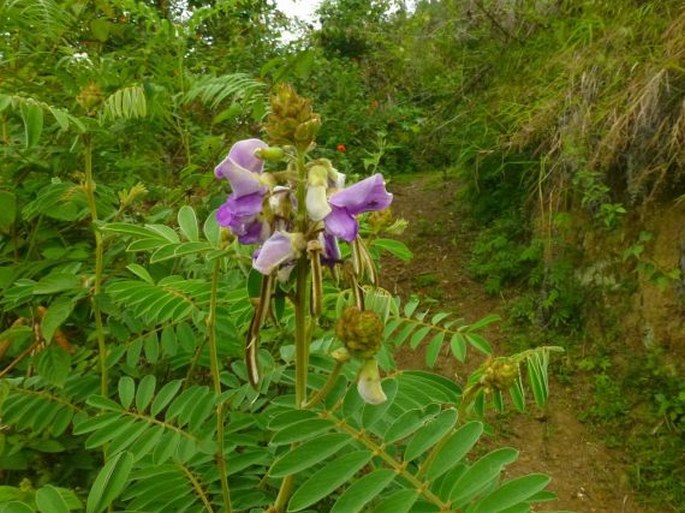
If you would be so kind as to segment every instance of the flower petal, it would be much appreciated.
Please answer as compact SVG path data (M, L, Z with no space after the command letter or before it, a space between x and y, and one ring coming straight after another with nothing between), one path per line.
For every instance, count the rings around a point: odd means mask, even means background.
M327 187L324 185L309 185L306 194L306 205L309 216L315 222L319 221L325 218L332 210L328 202L326 193Z
M228 157L214 169L217 177L221 178L225 178L230 182L233 193L238 197L244 196L257 193L264 195L267 189L259 179L259 175L238 165Z
M324 220L326 231L330 234L349 242L353 241L357 236L359 227L355 218L348 213L347 209L333 206L331 212Z
M392 201L393 197L386 189L384 180L381 174L376 174L352 185L331 195L329 201L331 205L342 208L346 208L349 213L353 215L369 211L381 210L388 207Z
M239 241L243 244L250 244L259 243L265 240L269 234L269 226L258 213L256 214L241 214L237 212L229 196L229 200L219 207L216 216L219 225L229 228L234 235L238 237Z
M256 193L238 197L235 193L230 195L224 205L226 205L233 210L234 214L240 216L255 215L261 212L263 207L263 202L264 196L258 192Z
M359 373L357 386L358 392L364 401L369 404L375 405L380 404L386 401L387 397L382 388L381 384L380 375L377 362L374 358L365 361Z
M269 275L282 264L296 258L300 251L295 247L293 235L285 232L277 231L269 239L265 241L259 252L253 262L253 267L262 274Z
M265 162L255 156L255 151L258 149L263 149L268 147L267 143L255 138L235 142L228 154L228 158L230 158L238 165L252 172L261 173Z
M336 263L341 260L341 255L339 246L336 237L323 231L320 235L320 240L321 240L323 249L322 254L322 261L327 264L332 264Z
M269 225L258 217L257 217L252 220L241 225L241 232L243 233L238 234L238 239L241 244L255 244L260 243L266 240L270 233Z

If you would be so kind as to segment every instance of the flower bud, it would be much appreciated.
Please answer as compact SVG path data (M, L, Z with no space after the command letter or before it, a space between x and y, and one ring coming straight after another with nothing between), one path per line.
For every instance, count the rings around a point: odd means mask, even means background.
M514 385L519 374L518 364L507 358L490 359L484 363L483 373L479 381L487 388L503 391Z
M255 151L255 156L262 160L268 161L272 161L277 162L283 160L285 152L282 148L275 146L272 147L260 148Z
M104 100L104 95L98 84L94 83L90 83L81 90L76 98L77 103L87 112L90 114L96 106L97 106Z
M375 359L367 359L364 363L359 373L357 387L358 392L364 401L369 404L376 405L380 404L386 401L387 397L382 388L378 364Z
M394 221L392 211L389 207L385 209L371 212L368 217L369 224L374 232L377 233L392 225Z
M348 307L343 314L338 320L335 328L336 334L342 341L347 349L355 356L368 359L377 353L380 348L383 334L383 324L378 314L372 311L361 311L356 307Z
M264 127L267 134L274 144L282 144L294 146L301 150L308 149L321 125L320 117L312 111L310 102L296 93L292 87L286 84L281 84L277 89L275 94L271 99L271 112Z

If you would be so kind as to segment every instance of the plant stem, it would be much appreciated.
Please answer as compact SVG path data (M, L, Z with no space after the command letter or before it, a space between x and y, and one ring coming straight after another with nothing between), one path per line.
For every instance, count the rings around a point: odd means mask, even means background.
M278 495L273 505L269 507L266 511L266 513L281 513L285 510L286 504L292 492L294 481L294 473L285 477L282 482L279 491Z
M216 331L216 313L218 298L218 285L221 268L221 259L216 259L214 265L211 283L211 293L210 298L209 311L206 323L208 332L208 341L210 356L210 363L212 380L215 394L220 397L221 393L221 386ZM225 456L224 424L223 411L223 403L220 399L216 408L217 428L217 450L216 459L221 482L222 494L226 513L232 513L232 508Z
M205 509L208 513L214 513L211 503L208 498L199 481L196 477L185 465L179 464L179 466L189 480L195 492L198 496L204 505Z
M102 396L108 396L108 372L106 362L107 351L101 310L99 304L99 300L102 290L102 284L104 264L104 248L102 234L97 226L98 216L95 192L96 185L93 176L92 153L92 139L91 134L83 134L84 148L84 172L85 176L84 189L93 225L95 242L95 270L92 299L93 312L95 320L97 342L98 346L101 380L100 392Z
M307 299L307 275L309 270L306 252L297 261L296 274L296 283L294 303L295 313L295 344L296 352L295 365L296 381L295 386L296 408L303 408L306 402L309 353L309 341L306 327L307 315L306 305ZM297 189L298 212L297 217L297 230L304 234L307 229L306 190L306 170L304 156L304 152L298 150L297 157L298 182Z
M391 468L407 481L427 500L431 503L439 507L441 512L451 511L449 508L449 502L444 501L429 489L429 482L421 480L418 476L413 474L407 470L406 462L401 463L392 456L387 453L382 446L380 446L370 439L364 431L355 429L343 420L336 423L336 427L358 440L380 458Z
M307 401L307 385L309 354L309 341L311 334L311 330L307 330L307 286L309 269L306 251L297 262L294 272L296 276L295 292L293 298L295 314L295 396L296 408L303 410L311 406ZM301 233L307 232L306 189L307 170L305 166L304 151L297 150L297 162L298 180L296 193L298 208L296 223L297 230ZM294 480L294 473L285 477L281 483L276 500L266 513L280 513L284 511L288 500L292 492Z
M296 408L303 408L306 400L309 352L309 346L306 327L306 309L307 275L308 269L306 255L299 259L296 270L295 311L295 342L296 350L295 367L296 379L295 387L296 403Z
M328 395L341 371L344 364L344 362L336 360L335 366L329 375L325 383L307 403L303 404L303 409L307 409L312 408L320 403Z

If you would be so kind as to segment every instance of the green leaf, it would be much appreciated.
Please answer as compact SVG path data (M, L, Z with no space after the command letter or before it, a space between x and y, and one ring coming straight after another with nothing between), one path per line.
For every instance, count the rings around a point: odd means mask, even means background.
M425 475L432 481L433 481L446 472L458 464L468 453L479 439L483 431L483 423L476 421L472 421L463 425L448 438L425 471Z
M338 499L332 508L331 513L358 513L385 488L394 480L397 475L394 470L381 468L371 472L353 483Z
M143 413L153 398L156 385L156 379L154 375L145 375L142 379L139 384L135 399L136 408L139 413Z
M429 368L434 368L438 358L445 336L445 332L439 332L432 338L427 347L426 352L426 362Z
M496 314L489 314L478 321L472 324L468 327L468 331L470 332L479 330L493 323L501 320L500 316Z
M3 205L0 209L0 232L8 233L15 221L16 217L16 197L14 193L9 191L0 191L0 205Z
M271 441L271 445L281 445L301 441L328 430L332 428L333 424L329 420L314 418L291 424L275 434Z
M127 223L110 223L101 227L102 231L116 233L133 236L138 238L149 239L155 239L161 241L168 241L167 236L162 236L159 232L146 227Z
M218 247L221 241L221 234L220 227L216 218L216 210L209 214L204 223L203 228L203 232L206 238L214 247Z
M91 21L91 31L94 37L100 42L104 42L108 39L111 26L110 22L103 18L98 18Z
M50 345L36 356L35 363L37 372L50 383L59 387L63 386L71 371L71 355L59 346L54 345Z
M140 278L146 282L154 285L154 281L152 277L146 268L139 264L131 263L126 266L127 269Z
M69 506L58 490L58 489L50 485L45 485L37 490L35 496L36 505L41 513L69 513Z
M181 231L189 241L195 242L199 240L198 220L193 208L185 204L179 211L177 217Z
M523 385L520 373L514 384L509 390L513 405L517 411L522 412L525 410L525 393Z
M274 462L269 475L273 477L282 477L299 472L314 465L338 452L343 447L352 441L349 436L341 433L332 433L320 436L307 441L286 453Z
M0 94L0 112L4 111L4 110L12 104L12 98L10 95L4 94Z
M384 498L373 511L373 513L407 513L411 510L419 495L418 490L408 489L404 489L393 493Z
M68 113L60 109L53 107L49 107L50 112L53 116L59 125L61 130L66 131L69 126L69 117Z
M175 331L172 326L165 326L162 331L160 339L160 344L163 351L167 356L173 356L177 354L178 348L178 343Z
M79 277L71 273L52 273L40 280L34 287L33 293L37 295L48 294L55 294L61 292L81 289L81 282Z
M118 383L118 391L120 402L124 409L128 409L132 403L135 393L135 385L134 381L131 377L127 376L123 376Z
M413 258L413 254L407 246L400 241L391 239L380 238L372 241L370 245L373 249L376 247L388 252L394 256L405 262L409 262Z
M144 340L144 350L145 358L149 363L153 364L157 363L159 356L159 344L156 332L151 332Z
M475 463L453 484L449 497L455 508L460 508L467 504L474 496L480 492L499 476L504 466L511 463L516 460L518 453L515 449L509 448L502 448L486 454Z
M121 411L121 406L114 401L108 398L98 395L91 395L86 401L87 404L95 408L112 411Z
M35 513L34 508L30 507L22 502L17 501L13 501L1 506L0 513Z
M407 411L406 411L390 425L384 434L383 439L386 444L390 444L402 439L410 435L420 428L424 423L426 419L426 415L422 409L412 409Z
M430 448L446 433L453 428L457 418L457 411L454 409L448 409L442 412L418 431L410 441L405 449L404 456L404 461L410 461L418 457Z
M510 480L504 483L491 493L477 503L473 509L473 513L498 513L525 501L546 487L550 481L550 477L542 474L532 474Z
M61 297L52 302L44 316L41 322L41 327L43 336L48 343L52 341L53 336L55 332L67 319L71 314L75 306L75 302L73 298Z
M295 423L310 419L318 418L317 414L310 410L287 410L273 416L268 423L268 427L270 430L277 431L281 430L286 427Z
M375 423L384 418L387 412L393 404L397 392L398 386L396 380L392 379L387 379L382 382L382 387L387 397L387 400L377 405L365 404L362 415L362 424L366 430L371 428Z
M86 513L99 513L105 510L111 503L124 489L128 481L128 477L133 466L134 458L130 452L124 451L117 454L107 461L97 476L93 485L88 495L86 509Z
M181 387L183 381L175 380L167 383L162 387L157 395L153 400L150 412L152 416L157 416L173 399Z
M44 120L44 116L42 108L38 104L26 102L21 108L21 114L25 130L25 148L29 149L35 146L40 138L42 132Z
M460 362L464 362L466 357L466 353L467 345L466 341L464 337L461 333L456 333L451 337L450 344L450 348L453 354Z
M288 512L295 512L300 511L312 505L326 497L350 479L371 460L372 454L365 450L361 450L348 453L330 462L302 483L292 496L288 506Z
M489 343L481 336L473 333L470 333L465 335L467 341L476 349L487 355L491 355L493 351Z
M410 347L415 350L421 342L432 328L431 326L426 326L419 329L411 336L410 341Z
M161 224L150 224L145 227L150 230L170 243L176 244L180 242L178 235L171 227Z

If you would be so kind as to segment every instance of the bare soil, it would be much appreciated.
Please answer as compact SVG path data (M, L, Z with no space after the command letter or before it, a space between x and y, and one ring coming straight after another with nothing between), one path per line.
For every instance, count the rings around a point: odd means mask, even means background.
M629 485L625 457L621 452L605 447L600 434L578 420L577 415L591 400L591 390L573 380L571 385L562 385L552 377L549 405L545 412L535 411L533 406L527 414L510 413L504 418L490 418L498 437L491 443L510 445L520 451L519 461L507 470L509 476L542 471L552 477L550 488L559 497L556 501L544 505L539 511L571 511L579 513L659 513L639 504ZM481 284L470 277L467 268L472 244L478 230L461 219L457 202L458 183L436 174L417 176L407 183L391 183L388 188L394 193L393 210L396 216L406 218L410 225L401 238L414 253L414 259L408 264L389 257L382 262L383 285L391 291L404 297L414 293L429 301L434 300L436 310L453 312L470 324L490 313L506 316L507 298L489 295ZM497 354L505 355L514 351L509 345L499 323L490 326L485 334ZM436 370L459 381L463 380L468 370L445 353L439 360ZM420 348L415 352L408 350L397 355L399 366L416 368L424 366L424 356ZM476 363L481 357L472 351L468 359Z

